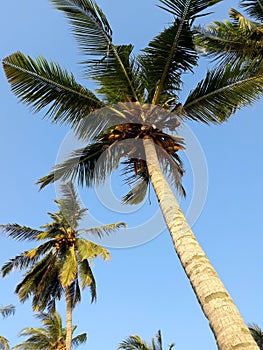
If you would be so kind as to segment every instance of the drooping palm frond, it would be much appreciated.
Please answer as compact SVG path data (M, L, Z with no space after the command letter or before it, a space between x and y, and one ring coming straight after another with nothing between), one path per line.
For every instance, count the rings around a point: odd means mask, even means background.
M195 89L191 91L183 106L185 117L195 120L206 122L221 122L226 120L241 107L251 104L256 101L262 96L263 90L263 67L257 64L257 59L248 66L250 67L239 65L233 66L228 64L223 71L220 67L208 72L205 79L200 82Z
M240 0L240 6L244 8L247 13L252 17L262 22L263 22L263 1L261 0Z
M0 314L1 314L3 318L7 317L11 315L14 315L15 311L15 306L11 304L8 305L0 307Z
M134 83L135 79L132 75L132 65L127 63L131 52L132 46L114 46L112 43L112 31L107 19L100 7L94 1L88 0L51 0L58 9L64 12L70 21L73 32L79 44L80 48L88 57L84 62L88 75L98 80L105 87L101 90L111 102L113 102L111 98L113 93L108 87L112 84L116 87L123 91L123 95L132 98L137 99ZM91 60L89 56L96 57ZM118 96L114 94L114 100ZM109 66L109 70L104 68Z
M72 346L73 348L77 347L82 344L86 343L87 339L87 334L85 333L81 333L83 334L80 334L72 338Z
M11 259L2 266L1 269L2 276L4 277L12 271L18 269L20 269L21 270L26 268L32 264L32 259L28 257L23 254L21 254Z
M81 261L79 269L79 273L81 282L82 289L89 287L90 292L91 296L91 303L95 302L97 299L97 293L96 282L92 271L89 263L87 259L85 259Z
M38 235L42 233L42 231L36 230L29 227L23 226L16 224L7 224L3 225L0 225L0 229L4 231L8 236L12 238L20 241L21 240L35 240Z
M76 257L74 246L73 244L71 247L69 247L66 253L65 260L63 264L63 268L60 271L59 277L62 285L64 287L69 287L72 282L76 277L77 279L78 267L78 263Z
M52 62L48 63L46 59L40 57L35 60L18 52L11 55L3 60L4 69L12 90L17 97L23 102L30 106L33 111L37 112L47 107L46 115L54 122L68 123L74 126L83 118L93 111L103 106L102 102L90 91L77 83L73 75L64 70L56 63Z

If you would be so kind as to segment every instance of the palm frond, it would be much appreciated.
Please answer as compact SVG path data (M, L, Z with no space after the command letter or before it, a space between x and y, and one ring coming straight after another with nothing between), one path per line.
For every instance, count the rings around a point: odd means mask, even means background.
M11 304L1 307L0 308L0 314L1 314L3 318L7 317L11 315L14 315L15 311L15 306Z
M4 263L4 264L1 268L2 277L4 277L12 271L16 270L17 269L21 270L26 268L31 265L34 261L30 258L23 254L22 254L10 259L8 262Z
M159 5L159 7L167 11L173 15L180 18L185 17L186 20L193 19L197 18L195 17L199 17L198 14L203 11L207 8L216 4L217 3L223 1L221 0L188 0L189 1L181 0L160 0L160 3L164 5L164 6Z
M148 346L146 342L141 339L138 335L132 335L125 340L121 342L118 348L118 349L131 350L151 350L150 346Z
M36 184L40 184L40 189L44 188L45 186L58 180L67 181L73 181L77 179L79 185L85 185L88 187L95 185L101 181L103 182L107 176L111 173L112 170L118 167L119 160L122 155L122 149L115 144L109 145L101 142L97 142L77 150L71 153L70 157L65 161L55 166L53 171L48 175L38 180Z
M249 20L237 11L233 9L230 10L230 16L234 19L231 21L226 21L222 22L214 21L214 23L206 28L198 27L196 29L195 42L198 47L208 56L214 57L214 59L219 61L221 65L231 64L235 65L246 60L252 60L256 58L259 60L258 65L263 58L263 50L262 46L263 34L263 26L258 23Z
M80 258L81 261L87 259L91 260L95 258L96 257L100 257L105 260L109 260L110 259L110 255L108 250L97 244L88 240L81 238L77 238L76 243L78 254Z
M206 78L200 82L195 89L191 91L183 107L185 113L185 117L195 120L201 121L206 123L211 122L215 123L225 121L232 114L242 107L251 104L256 101L262 96L263 88L263 71L262 67L258 65L256 59L249 67L236 65L237 66L228 65L224 68L218 68L208 72Z
M67 222L72 228L76 228L76 227L78 223L83 217L87 210L86 208L82 208L81 206L80 199L79 199L75 188L73 183L72 182L68 182L64 184L61 184L60 188L62 197L58 200L56 200L59 206L61 212Z
M30 106L33 111L37 112L47 107L46 115L54 122L65 123L69 123L74 127L83 118L96 109L101 108L103 105L97 97L93 93L76 82L74 76L61 68L57 63L52 62L48 63L46 59L40 57L35 60L18 52L11 55L3 60L4 69L12 90L15 95L23 102Z
M99 237L100 238L104 237L105 235L109 235L114 232L122 228L127 228L127 225L123 222L116 222L118 223L109 224L88 229L79 231L80 234L91 234Z
M10 350L9 343L9 342L5 337L1 336L0 337L0 350Z
M87 339L87 334L85 333L81 333L83 334L80 334L72 338L72 347L76 347L82 344L86 343Z
M1 229L10 237L17 240L36 240L38 235L42 233L42 231L36 230L32 228L24 226L22 226L18 224L6 224L4 225L0 225L0 229Z
M80 266L79 271L81 281L81 285L82 289L89 287L91 295L91 303L92 303L97 300L96 282L92 271L90 267L90 265L87 259L85 259L81 262Z
M112 31L106 17L100 7L93 0L51 0L58 9L64 12L70 21L72 28L74 34L82 51L88 56L96 56L92 61L90 58L83 62L87 67L87 72L89 76L98 80L105 86L103 93L109 93L109 85L106 79L110 75L108 67L105 71L105 63L109 67L114 67L116 70L111 72L111 76L114 75L121 85L118 87L128 93L127 95L137 100L135 88L133 85L133 77L131 77L131 64L127 65L127 57L129 57L132 46L114 46L112 43ZM106 94L107 98L112 102L111 98L111 94ZM111 83L117 86L117 82L111 79ZM103 73L106 74L103 78Z
M254 323L249 325L249 329L251 334L259 347L260 350L262 350L263 348L263 331L258 325Z
M263 5L262 0L240 0L240 6L244 8L247 13L254 18L262 22L263 22Z
M74 245L72 245L67 251L64 263L59 276L61 283L63 287L68 287L73 281L77 276L78 269L78 265L75 253Z
M139 61L142 67L143 74L142 79L144 85L148 93L147 103L158 104L163 103L170 98L175 96L176 91L180 90L181 84L181 74L186 71L191 71L197 62L197 55L193 41L193 34L188 23L184 17L175 20L174 23L167 28L156 37L149 43L148 47L143 50L143 54L139 56Z
M79 303L81 300L81 292L79 284L79 279L77 278L75 279L74 279L72 283L71 283L69 287L69 291L70 295L72 308L74 308L78 302Z

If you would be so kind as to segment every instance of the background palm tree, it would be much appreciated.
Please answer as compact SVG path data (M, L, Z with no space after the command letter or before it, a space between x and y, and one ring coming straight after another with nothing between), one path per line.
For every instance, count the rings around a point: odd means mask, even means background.
M20 332L19 336L25 336L29 337L23 342L13 347L13 350L34 350L32 349L41 350L66 350L66 329L62 327L62 323L61 316L56 312L52 314L39 313L41 314L37 315L44 327L38 328L33 328L31 327L25 328ZM86 342L87 338L86 332L72 338L72 347L76 347ZM77 326L72 326L72 333L76 330Z
M1 225L1 227L8 236L18 240L32 241L44 243L11 259L3 265L1 270L4 277L15 269L27 270L22 280L17 286L15 290L19 297L20 301L24 302L32 295L32 306L33 310L42 311L46 309L55 312L55 302L60 299L62 294L65 293L66 303L66 349L70 350L71 346L72 328L72 310L81 299L80 285L82 289L89 286L91 293L91 302L96 301L96 282L90 265L94 258L99 257L108 260L110 256L108 250L82 237L82 234L91 233L101 236L107 234L126 226L121 222L80 231L77 228L87 209L81 208L79 201L72 183L62 184L62 191L63 197L59 200L55 200L60 210L56 213L48 213L52 219L52 222L41 226L42 230L37 230L16 224Z
M249 325L249 329L253 337L258 345L260 350L263 350L263 331L258 325L254 323L254 324Z
M148 344L137 335L133 335L129 337L125 340L121 342L119 347L118 348L118 349L131 350L164 350L162 344L162 340L161 331L159 330L156 336L156 339L152 338L152 340L151 344ZM174 349L174 344L170 344L168 348L170 350Z
M132 53L133 45L114 45L112 41L112 30L103 12L94 1L84 0L52 0L53 4L68 16L79 44L85 55L84 68L88 77L94 79L99 86L98 96L76 82L73 76L64 70L56 63L47 61L42 57L35 60L20 53L16 53L3 60L5 71L14 93L24 102L30 105L36 112L48 106L47 115L55 122L71 124L78 136L87 142L87 146L73 153L69 160L55 168L54 172L40 180L42 186L59 179L64 180L78 178L79 183L90 186L101 180L124 159L124 172L133 188L124 198L125 202L138 203L146 193L147 186L150 180L154 187L177 253L206 316L209 320L220 349L227 349L232 346L256 349L256 345L231 299L195 238L162 172L170 174L170 178L179 190L184 193L181 182L183 172L182 163L176 152L183 148L183 141L174 133L179 120L190 119L205 122L220 122L226 120L239 108L253 102L262 95L263 81L263 70L256 60L245 66L240 63L222 65L208 72L205 77L189 94L185 102L180 102L180 91L182 87L182 73L192 71L197 64L198 54L194 45L194 34L193 23L200 13L220 0L187 0L160 0L160 7L172 14L173 18L171 24L152 40L146 48L136 58ZM223 327L219 321L223 319L230 324ZM100 109L102 113L92 113L89 117L84 118L90 113ZM135 145L134 139L141 141ZM123 147L118 147L122 142Z
M262 66L263 54L263 5L261 0L241 0L240 5L252 19L247 18L235 9L231 8L229 12L230 19L223 22L216 21L205 28L198 27L199 34L196 35L196 43L204 52L207 55L217 59L223 64L231 64L233 65L245 62L248 64L255 62L258 66Z

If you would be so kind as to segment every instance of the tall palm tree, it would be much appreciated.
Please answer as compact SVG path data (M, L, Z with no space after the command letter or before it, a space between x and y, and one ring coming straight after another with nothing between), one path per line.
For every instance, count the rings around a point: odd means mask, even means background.
M215 67L190 92L185 101L180 101L180 93L182 86L182 74L193 70L198 60L198 54L194 44L195 30L192 25L205 9L221 0L160 0L159 7L172 14L172 22L163 31L150 41L147 47L136 57L132 53L133 45L114 45L112 39L112 30L106 16L98 5L92 0L51 0L55 7L65 13L68 18L79 45L85 56L83 66L87 77L92 78L99 86L96 94L78 83L72 75L55 63L40 57L35 60L20 53L14 53L3 60L4 69L13 92L36 112L44 108L53 122L70 124L78 136L86 142L86 147L75 151L67 161L55 167L52 173L40 180L42 187L58 179L66 180L77 178L80 184L92 185L104 179L111 170L118 167L119 162L124 160L124 172L128 177L127 181L133 186L131 190L124 198L125 203L138 203L146 193L147 186L151 182L154 188L177 253L205 315L208 319L220 350L236 348L257 349L256 345L232 300L193 234L163 173L170 174L170 179L180 192L184 194L181 182L183 171L182 164L177 151L183 148L183 140L174 133L179 120L190 119L207 123L217 123L226 120L238 109L257 100L263 93L263 69L255 59L249 66L240 64Z
M156 336L156 341L153 337L151 344L148 344L137 335L133 335L129 337L125 340L121 342L119 347L118 348L118 349L129 350L163 350L162 341L161 331L159 330ZM170 344L168 348L168 350L172 350L174 348L174 344Z
M263 350L263 331L258 325L254 323L249 325L249 329L253 337L258 345L260 350Z
M28 338L23 342L13 347L13 350L34 350L32 349L41 350L66 350L66 329L62 325L61 317L57 312L50 314L41 313L37 315L44 327L36 328L29 327L23 329L19 334L19 336L27 336ZM72 340L72 347L76 347L86 342L87 338L86 332L75 336ZM76 330L77 326L72 326L72 333Z
M65 293L66 305L66 349L71 350L72 328L72 310L81 299L80 285L82 289L89 287L91 292L91 302L96 301L96 283L90 265L94 258L99 257L108 260L110 256L108 250L84 238L82 234L91 233L101 236L104 234L108 234L122 227L126 227L124 223L119 222L85 230L78 230L78 224L83 217L87 209L81 208L81 206L72 183L62 184L62 198L59 200L55 200L60 210L56 213L48 213L53 222L44 225L38 230L16 224L1 225L2 230L7 233L8 236L18 240L42 242L39 246L23 253L11 259L2 266L2 275L5 276L15 269L26 270L26 273L20 283L16 286L15 293L17 293L21 302L25 301L32 295L32 307L34 311L42 311L46 309L51 312L55 312L55 301L60 299L62 294Z

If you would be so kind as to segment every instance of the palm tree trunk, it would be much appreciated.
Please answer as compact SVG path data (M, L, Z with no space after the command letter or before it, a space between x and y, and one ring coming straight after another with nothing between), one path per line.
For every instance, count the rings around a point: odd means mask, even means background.
M71 302L70 291L69 287L65 287L66 301L66 350L71 350L72 336L72 306Z
M237 308L211 264L196 239L174 195L161 170L154 145L152 139L145 139L144 144L148 169L150 177L174 245L177 254L204 313L208 320L215 337L219 350L245 350L260 350L250 333Z

